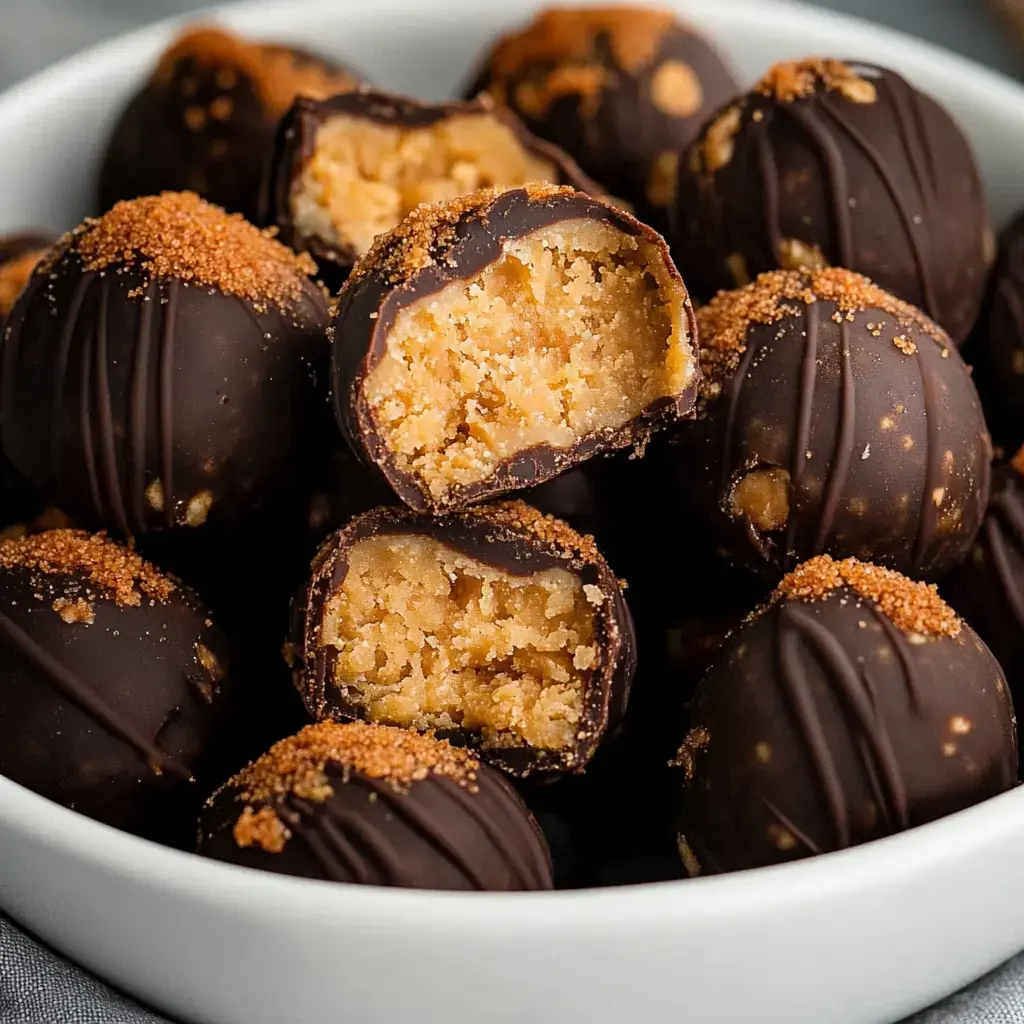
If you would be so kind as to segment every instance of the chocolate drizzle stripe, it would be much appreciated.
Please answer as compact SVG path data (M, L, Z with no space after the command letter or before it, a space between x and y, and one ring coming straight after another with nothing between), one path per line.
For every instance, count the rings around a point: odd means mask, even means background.
M815 302L804 306L805 338L802 371L798 400L797 421L791 456L790 509L786 538L786 552L794 550L796 529L801 519L800 510L800 488L810 449L810 436L816 380L819 325L819 304Z
M81 376L79 398L80 431L83 449L83 463L85 467L93 510L93 518L98 522L102 522L105 518L95 457L92 418L91 412L92 392L93 350L96 343L95 332L88 332L84 338L81 354ZM101 295L105 290L105 283L101 282Z
M474 819L496 848L501 849L505 861L512 869L519 882L526 888L535 888L539 882L543 882L544 874L522 854L524 850L532 850L537 845L526 836L521 848L511 844L479 805L479 796L452 782L444 788L468 815ZM518 807L514 806L504 786L496 786L490 795L501 794L500 800L509 811L503 816L506 823L519 822L522 816Z
M149 742L129 725L121 721L83 681L34 640L4 613L0 611L0 644L35 667L51 682L55 689L112 736L130 746L157 772L164 769L180 778L191 781L193 776L187 767Z
M739 398L751 364L758 347L757 343L751 343L749 337L746 340L746 349L736 371L726 385L727 393L727 412L725 421L720 493L724 495L729 495L729 476L733 450L735 446L735 435Z
M159 408L161 477L165 509L165 522L168 527L173 526L175 505L173 466L173 406L174 342L176 327L179 281L171 280L167 283L166 302L163 306L163 325L158 376L158 404Z
M62 476L62 425L66 416L64 393L73 335L86 294L92 285L98 278L92 275L84 275L76 282L60 334L57 357L53 367L53 398L50 417L51 431L50 457L53 476L59 491L63 491Z
M1016 581L1016 576L1010 563L1006 540L995 517L1000 510L995 506L1001 495L993 503L993 508L984 523L984 541L988 548L990 557L1004 598L1019 628L1024 631L1024 597L1021 593Z
M925 463L926 467L918 529L914 552L914 563L926 572L930 565L923 558L935 540L938 510L932 495L938 486L941 476L940 447L936 423L936 414L942 407L941 397L938 393L928 360L935 357L933 351L936 346L931 343L931 339L922 339L922 343L917 346L916 354L924 400L927 451Z
M911 708L918 717L923 717L925 706L925 691L921 683L913 655L906 637L873 602L867 602L867 606L886 634L900 664Z
M780 246L781 237L778 166L768 136L768 129L774 117L774 109L769 109L761 125L757 140L758 156L761 166L761 175L764 186L764 208L767 243L771 251L773 265L782 266Z
M817 855L822 852L816 843L790 819L785 815L767 798L762 797L762 802L778 823L786 829L813 855Z
M108 352L109 284L105 282L99 293L99 306L97 316L95 349L96 399L100 440L99 452L107 498L118 530L124 535L130 534L117 464L117 451L114 429L113 397L109 381Z
M146 524L145 501L145 473L147 412L153 327L153 311L155 300L153 283L149 281L142 292L139 324L134 348L129 405L130 484L129 491L135 528L140 533L144 532Z
M841 398L835 451L821 506L818 527L812 550L814 556L823 552L832 529L839 503L853 459L854 453L856 407L855 385L847 321L843 319L839 322L840 345Z
M359 781L368 788L399 817L407 821L416 833L425 839L479 889L487 889L487 880L449 839L438 825L435 816L422 812L410 798L396 791L388 782L361 775ZM440 780L429 778L413 785L433 785L455 802L460 802L452 790L460 790L459 785L444 786ZM487 826L484 831L492 841L499 842L500 838ZM474 807L470 812L478 823L483 824Z
M901 830L909 827L909 809L903 777L884 719L876 714L860 677L846 650L833 634L806 612L791 605L787 609L791 621L814 651L832 670L825 675L837 688L841 706L847 713L852 712L857 736L863 743L868 756L863 765L871 783L871 773L877 772L887 798L882 808Z
M777 620L777 652L780 679L787 695L795 718L811 759L824 803L829 815L837 848L847 848L851 841L850 823L841 781L805 673L802 652L805 631L798 610L788 601L780 611Z
M317 814L313 804L292 797L293 807L284 802L278 804L275 810L295 837L305 844L330 881L347 882L351 876L347 872L352 868L347 857L351 850L350 845L339 846L334 841L338 833L336 828L325 834L322 830L323 820L311 817L307 822L306 816Z
M912 214L907 208L900 190L893 178L884 160L875 147L855 128L826 105L822 108L833 120L839 129L857 146L872 165L889 194L909 240L924 300L925 311L935 319L938 313L935 301L935 294Z
M817 146L827 172L828 192L831 202L834 225L838 242L838 266L848 267L854 264L853 233L849 202L850 197L848 177L844 160L836 140L813 111L798 103L791 103L780 108L799 123ZM826 104L820 104L822 109L827 110Z
M355 839L378 865L382 876L390 885L401 885L406 875L403 857L380 829L376 827L364 817L352 812L342 810L333 806L329 800L320 807L348 835Z

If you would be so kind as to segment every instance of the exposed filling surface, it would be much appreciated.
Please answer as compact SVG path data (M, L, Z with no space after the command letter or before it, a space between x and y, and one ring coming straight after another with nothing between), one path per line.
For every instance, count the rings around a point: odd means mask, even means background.
M345 115L330 117L318 131L314 151L292 195L292 212L296 226L302 235L353 247L358 255L366 252L377 235L389 230L420 203L444 200L490 186L517 187L531 181L556 182L558 177L553 163L530 154L507 126L490 114L455 115L424 128L403 128Z
M659 398L683 393L694 372L685 325L677 321L682 297L652 245L598 221L569 219L507 243L502 256L473 279L456 283L401 310L389 334L386 355L367 377L365 392L377 430L402 472L414 476L436 499L491 476L497 465L521 451L542 445L566 450L583 437L622 427Z
M338 649L333 681L348 701L362 708L370 721L423 729L454 727L479 731L484 746L560 749L573 745L582 715L588 671L598 666L599 654L595 639L595 608L603 599L599 591L560 567L525 576L513 576L453 550L430 537L395 535L359 540L350 551L347 576L327 605L320 642Z

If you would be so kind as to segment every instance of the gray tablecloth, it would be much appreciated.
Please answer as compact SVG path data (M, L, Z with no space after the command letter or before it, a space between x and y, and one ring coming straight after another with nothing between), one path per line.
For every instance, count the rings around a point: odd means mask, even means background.
M0 914L0 1024L167 1024L165 1019L137 1005L31 939ZM86 45L143 23L201 6L187 0L0 0L0 88ZM934 40L1007 72L1017 74L1022 66L1007 33L1000 31L984 12L984 0L818 0L823 6L858 13ZM1024 958L1022 954L965 991L915 1018L912 1024L1024 1024Z

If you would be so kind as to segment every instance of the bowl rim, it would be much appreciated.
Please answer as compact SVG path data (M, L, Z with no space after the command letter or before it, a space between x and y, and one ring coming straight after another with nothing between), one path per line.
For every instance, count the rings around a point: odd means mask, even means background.
M571 909L574 926L615 920L618 925L649 925L685 912L694 924L736 910L766 913L816 899L840 885L854 891L876 890L908 880L926 864L963 861L980 849L1024 831L1024 789L1019 787L952 815L857 847L774 866L708 877L582 889L521 893L470 893L378 887L299 878L214 861L195 854L168 848L89 819L0 776L0 826L91 866L188 899L242 907L258 902L267 913L291 916L298 912L314 921L402 911L402 929L436 930L436 910L457 916L459 927L492 927L499 907L503 926L523 933L537 928L543 913L553 922ZM263 22L287 25L286 12L295 12L292 0L245 0L169 18L89 47L0 92L0 134L9 113L24 103L42 109L61 100L83 74L96 75L116 59L153 50L184 24L207 20L258 33ZM1022 121L1024 85L942 47L855 16L811 7L796 0L771 0L773 17L808 22L840 39L853 32L860 50L879 40L888 49L898 43L909 65L924 66L940 61L951 89L984 95L985 106ZM705 12L721 25L746 23L765 16L766 0L661 0L662 4L698 21ZM408 0L346 0L351 9L379 17L391 8L408 11ZM304 20L312 9L332 9L332 0L305 0ZM564 5L582 5L588 0L559 0Z

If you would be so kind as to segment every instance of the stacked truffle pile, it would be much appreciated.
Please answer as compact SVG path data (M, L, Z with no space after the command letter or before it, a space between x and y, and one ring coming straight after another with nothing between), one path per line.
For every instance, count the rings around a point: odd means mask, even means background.
M117 122L99 177L100 213L59 239L19 234L0 241L0 473L0 774L111 826L247 867L342 882L448 889L529 890L752 868L866 842L966 808L1017 784L1017 736L1011 694L1024 688L1024 457L995 470L986 414L1001 445L1018 446L1016 378L1024 368L1020 222L1007 231L993 275L984 197L968 143L946 111L890 70L823 57L775 66L745 95L710 42L670 15L640 8L551 9L488 50L464 99L432 104L384 92L326 57L198 26L176 40ZM981 399L959 346L980 366Z

